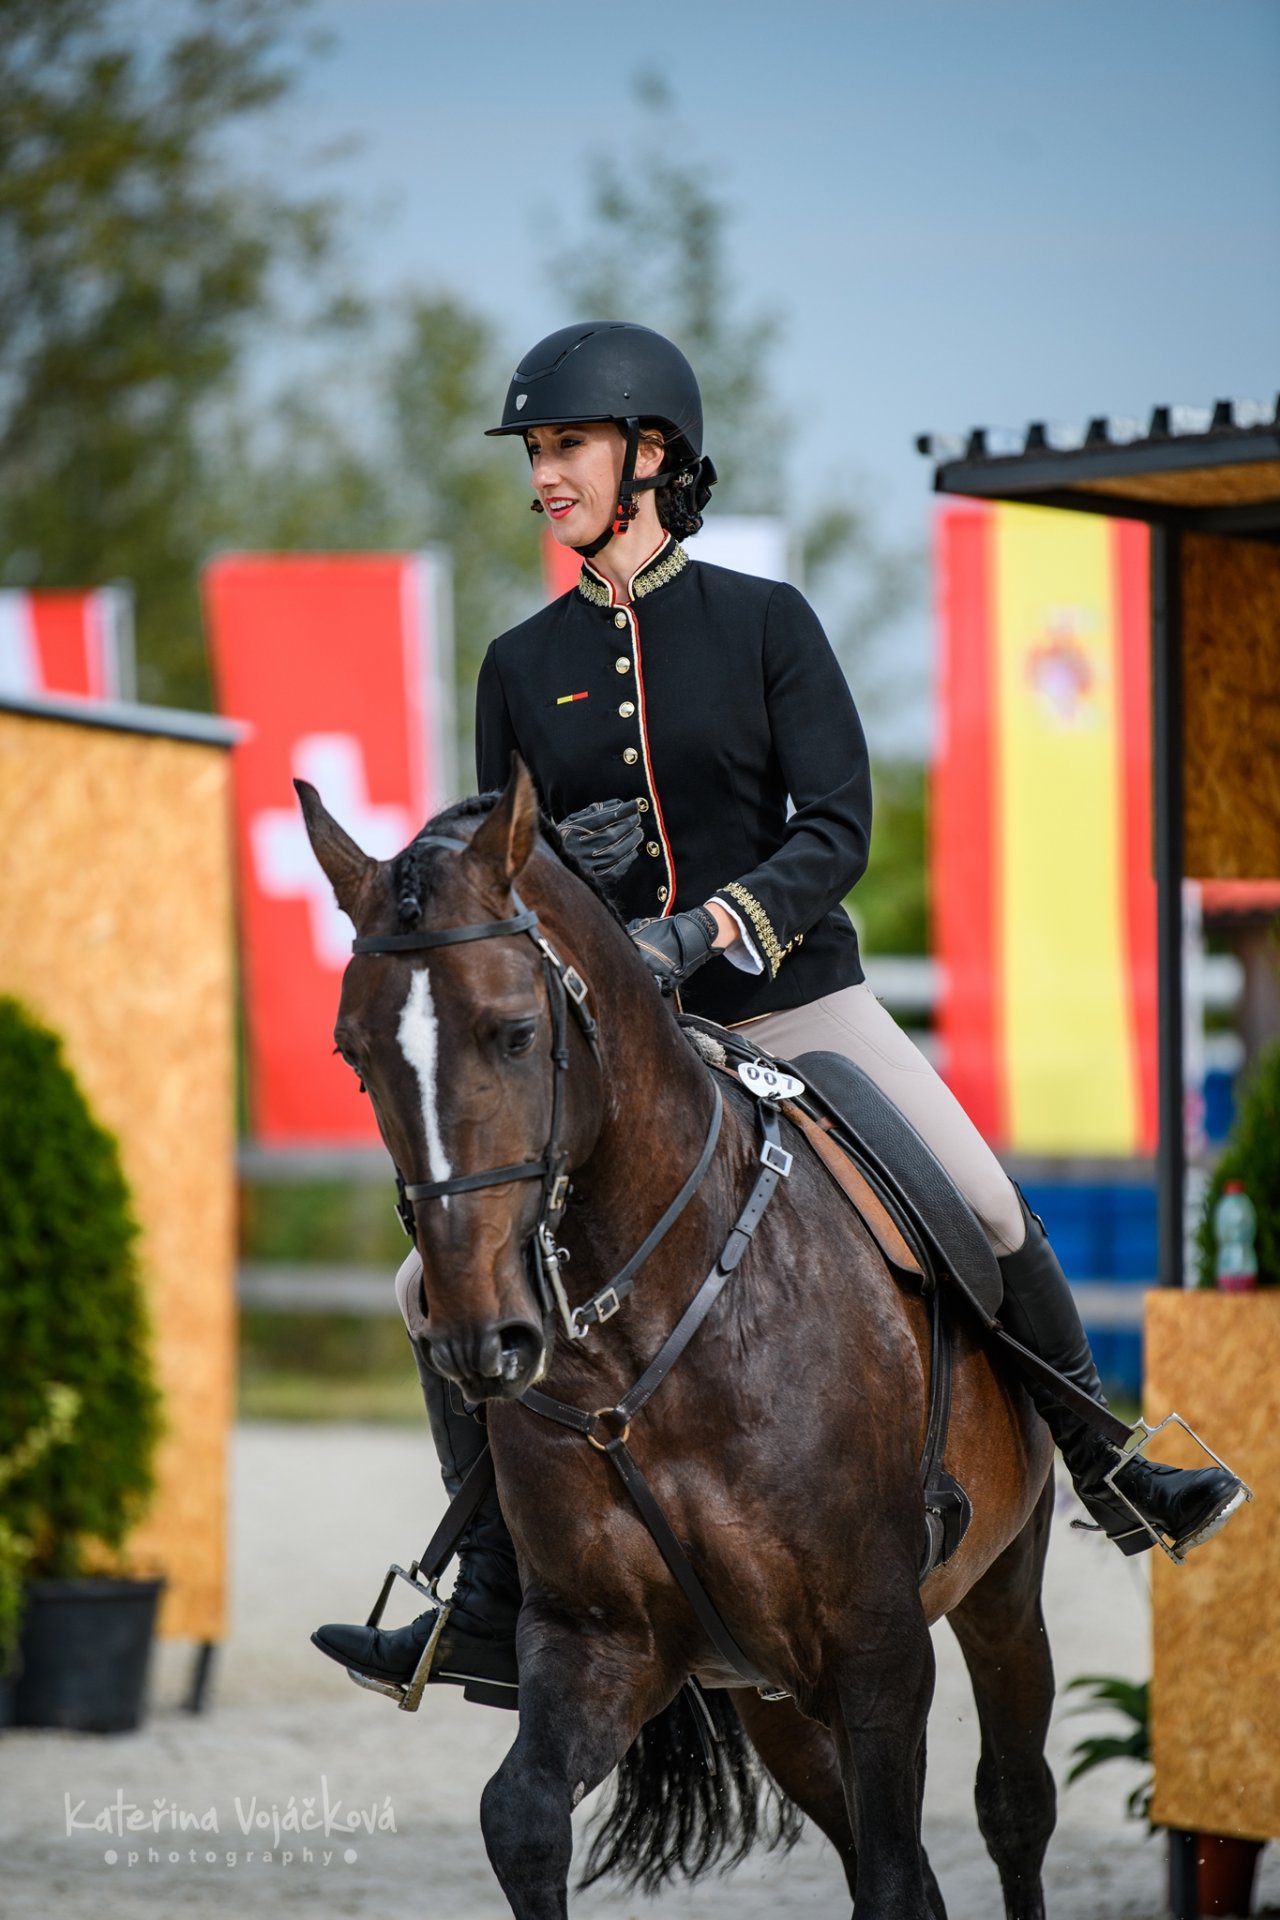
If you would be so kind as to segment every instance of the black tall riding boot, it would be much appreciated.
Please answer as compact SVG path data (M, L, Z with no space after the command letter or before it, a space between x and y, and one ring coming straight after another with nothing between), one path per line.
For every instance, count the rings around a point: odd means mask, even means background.
M1040 1222L1019 1197L1026 1224L1026 1239L1017 1251L998 1260L1006 1288L1000 1319L1007 1331L1103 1407L1106 1402L1072 1292ZM1223 1467L1182 1470L1137 1457L1122 1470L1115 1483L1151 1525L1180 1556L1212 1536L1247 1496L1239 1480ZM1028 1377L1023 1381L1064 1458L1078 1494L1095 1523L1129 1556L1155 1545L1151 1532L1137 1522L1133 1512L1104 1480L1117 1463L1117 1449L1055 1398L1050 1386Z
M514 1636L522 1595L513 1546L493 1488L478 1509L460 1544L450 1612L432 1661L429 1681L463 1685L469 1698L516 1708L518 1679ZM429 1610L407 1625L393 1630L346 1624L324 1625L311 1636L314 1644L324 1653L367 1678L404 1685L412 1678L437 1616ZM412 1344L446 1491L452 1499L487 1442L483 1421L463 1411L455 1390L427 1365L416 1345Z

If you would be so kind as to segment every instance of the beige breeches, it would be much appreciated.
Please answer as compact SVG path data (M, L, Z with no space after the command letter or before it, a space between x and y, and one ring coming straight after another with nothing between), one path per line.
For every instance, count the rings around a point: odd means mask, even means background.
M998 1257L1013 1251L1023 1243L1025 1227L1016 1191L991 1149L942 1079L876 998L869 985L864 982L798 1008L746 1023L741 1030L747 1039L786 1060L813 1049L840 1053L860 1067L920 1134L974 1210Z
M812 1050L834 1051L850 1059L871 1078L923 1138L973 1208L998 1257L1013 1251L1023 1243L1025 1227L1016 1191L996 1157L947 1086L874 995L865 982L795 1009L746 1023L740 1031L755 1044L787 1060ZM422 1271L416 1249L407 1256L396 1277L397 1301L406 1320L406 1296Z

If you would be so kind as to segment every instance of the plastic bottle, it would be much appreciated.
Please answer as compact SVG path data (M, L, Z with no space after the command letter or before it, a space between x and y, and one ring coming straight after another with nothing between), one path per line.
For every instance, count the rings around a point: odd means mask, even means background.
M1215 1267L1216 1285L1221 1290L1235 1292L1252 1290L1257 1286L1256 1229L1256 1213L1241 1181L1227 1181L1212 1214L1216 1248Z

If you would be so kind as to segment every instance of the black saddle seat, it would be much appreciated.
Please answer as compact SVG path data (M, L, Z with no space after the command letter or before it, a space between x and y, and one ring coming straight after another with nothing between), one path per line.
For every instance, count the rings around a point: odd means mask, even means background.
M996 1256L979 1221L941 1163L907 1119L855 1063L835 1052L815 1051L800 1055L792 1064L847 1137L855 1160L863 1165L869 1177L900 1204L921 1235L939 1273L957 1287L988 1325L993 1324L1003 1296L1003 1282Z

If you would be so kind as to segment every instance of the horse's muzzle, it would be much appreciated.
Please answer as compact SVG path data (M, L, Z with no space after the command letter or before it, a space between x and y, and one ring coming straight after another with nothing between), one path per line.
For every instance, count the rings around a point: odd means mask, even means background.
M524 1320L511 1320L500 1324L470 1328L430 1341L430 1362L438 1373L457 1384L469 1400L476 1401L493 1398L518 1398L540 1374L545 1358L543 1331L539 1326Z

